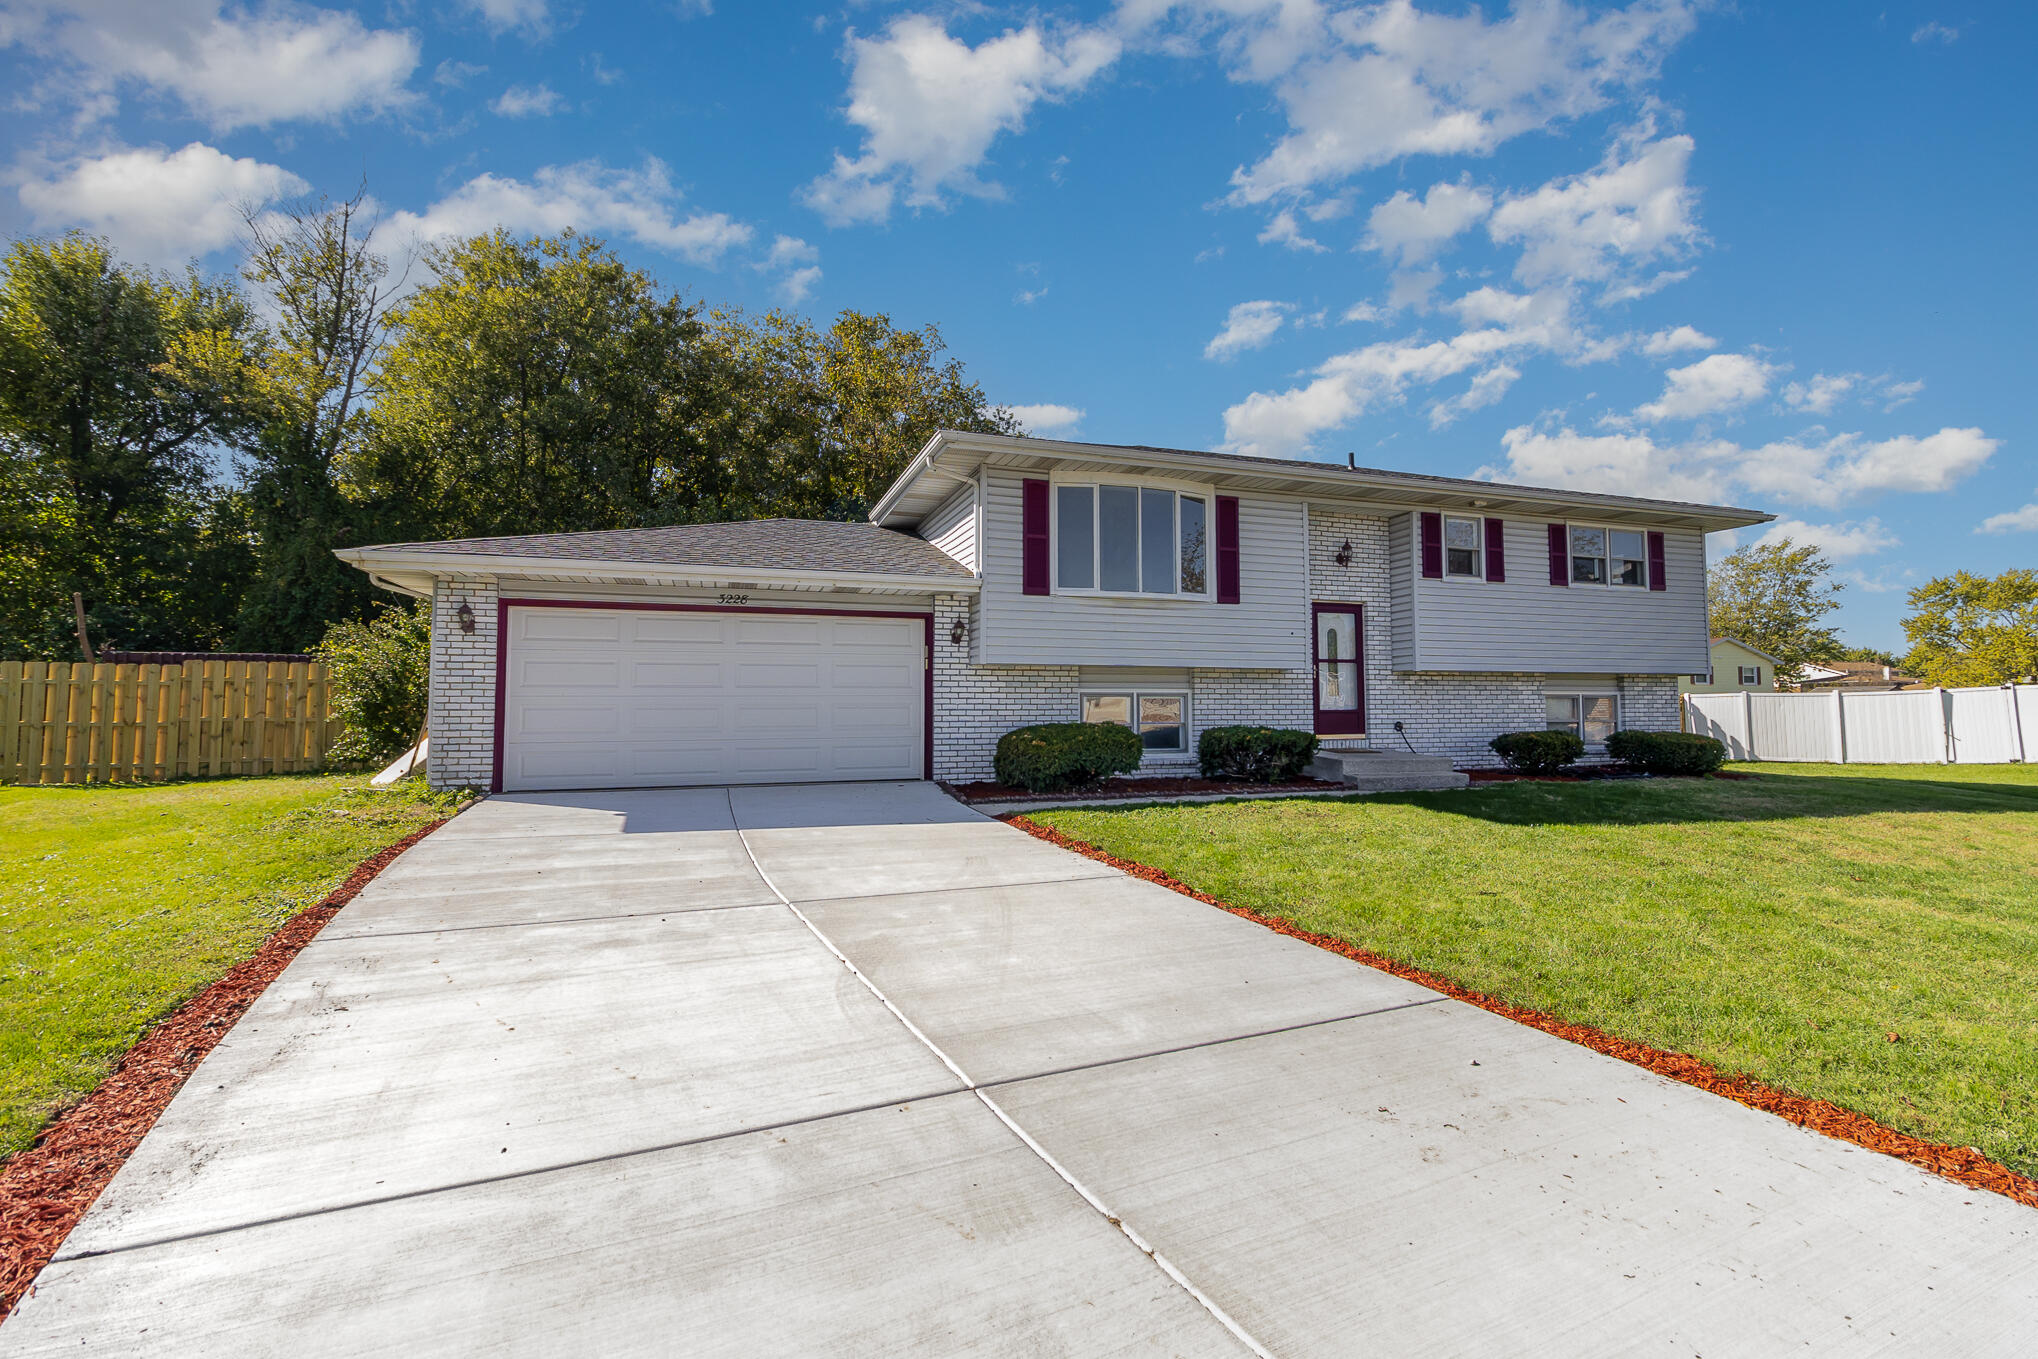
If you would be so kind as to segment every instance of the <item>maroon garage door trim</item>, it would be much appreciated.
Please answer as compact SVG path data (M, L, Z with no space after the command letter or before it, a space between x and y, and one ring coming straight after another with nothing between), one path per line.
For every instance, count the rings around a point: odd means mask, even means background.
M508 649L508 611L512 608L570 608L639 611L769 614L841 617L917 617L924 621L925 659L923 732L923 779L933 780L934 689L933 684L934 616L931 611L869 610L681 603L626 602L533 598L504 598L498 600L493 744L490 792L502 792Z

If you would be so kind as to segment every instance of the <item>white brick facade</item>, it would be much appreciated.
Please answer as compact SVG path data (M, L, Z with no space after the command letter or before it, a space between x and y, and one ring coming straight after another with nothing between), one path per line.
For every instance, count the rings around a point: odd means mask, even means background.
M1077 701L1079 668L1072 666L985 666L969 660L974 645L972 600L967 596L941 595L935 597L934 688L934 772L937 779L955 782L990 779L997 738L1019 726L1074 720ZM950 641L952 628L959 619L972 630L960 646Z
M432 607L430 688L428 715L430 746L427 764L427 780L434 789L465 787L488 789L492 777L496 689L498 590L494 577L441 578L435 585ZM464 601L473 613L474 632L463 632L457 612Z

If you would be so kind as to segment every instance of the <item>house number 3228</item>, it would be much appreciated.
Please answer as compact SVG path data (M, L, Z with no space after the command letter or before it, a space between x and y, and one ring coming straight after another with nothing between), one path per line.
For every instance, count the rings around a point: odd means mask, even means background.
M749 594L735 593L722 593L717 596L718 603L725 605L743 605L748 603L750 598Z

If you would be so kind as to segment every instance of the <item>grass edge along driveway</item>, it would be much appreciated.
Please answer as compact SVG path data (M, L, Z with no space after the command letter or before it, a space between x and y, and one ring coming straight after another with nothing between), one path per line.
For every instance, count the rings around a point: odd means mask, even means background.
M283 775L164 784L0 788L0 1162L28 1145L53 1115L91 1091L147 1028L249 955L282 923L338 886L358 862L453 810L459 798L428 792L419 779L372 790L365 775Z
M1497 784L1457 792L1036 812L1033 819L1124 858L1153 866L1210 895L1364 947L1487 993L1846 1107L1928 1140L1972 1147L2026 1175L2038 1175L2038 767L1765 765L1738 767L1754 779Z

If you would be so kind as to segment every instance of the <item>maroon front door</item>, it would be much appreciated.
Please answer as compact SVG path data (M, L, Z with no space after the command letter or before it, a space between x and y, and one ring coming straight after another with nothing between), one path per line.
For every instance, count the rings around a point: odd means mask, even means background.
M1312 605L1312 665L1315 693L1315 732L1319 735L1354 735L1366 732L1363 666L1363 605L1346 603L1317 602Z

